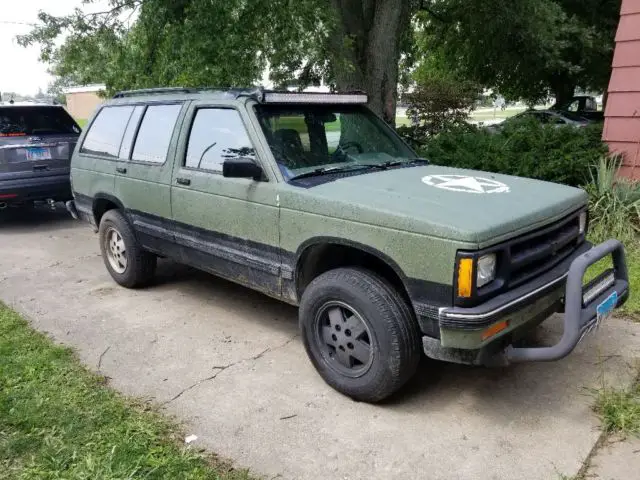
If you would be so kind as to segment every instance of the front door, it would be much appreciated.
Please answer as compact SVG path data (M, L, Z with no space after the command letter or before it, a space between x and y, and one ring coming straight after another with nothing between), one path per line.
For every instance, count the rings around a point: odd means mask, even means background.
M136 231L139 242L146 248L152 251L174 257L181 256L175 250L171 228L171 178L183 103L178 103L135 105L125 131L120 149L119 159L115 167L115 195L123 203Z
M281 295L279 240L279 209L277 205L277 184L270 171L265 170L265 181L222 177L222 163L226 158L249 157L260 163L259 155L249 136L246 125L251 124L237 109L195 102L188 111L178 147L178 162L175 166L171 189L171 199L174 223L173 228L176 243L181 246L184 262L274 296Z

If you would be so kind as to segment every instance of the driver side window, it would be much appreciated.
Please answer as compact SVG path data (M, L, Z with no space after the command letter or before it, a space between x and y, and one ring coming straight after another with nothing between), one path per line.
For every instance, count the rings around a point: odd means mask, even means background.
M185 167L217 172L222 172L222 163L229 158L247 157L255 160L255 152L239 113L235 110L227 108L202 108L197 110L190 132L185 160Z
M279 164L289 169L294 169L314 165L313 159L314 155L318 150L317 139L318 137L317 132L311 132L309 125L302 114L295 112L288 112L282 115L274 116L269 119L269 125L270 135L269 142L273 152Z

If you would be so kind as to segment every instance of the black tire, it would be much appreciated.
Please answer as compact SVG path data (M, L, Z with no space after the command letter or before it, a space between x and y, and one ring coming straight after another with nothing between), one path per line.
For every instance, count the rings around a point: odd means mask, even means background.
M383 279L372 272L358 268L339 268L320 275L309 284L302 297L299 312L301 334L307 353L318 372L329 385L338 391L358 401L377 402L386 398L402 387L415 373L422 354L421 345L421 334L413 313L401 295ZM343 321L345 326L357 325L357 320L361 320L367 331L359 336L360 348L369 344L369 355L366 362L350 356L359 348L354 349L349 330L337 328L335 318ZM348 356L348 366L343 362ZM336 313L336 306L341 314ZM349 316L349 309L353 315Z
M156 255L144 250L138 243L129 223L120 210L114 209L108 211L102 216L99 227L99 237L100 247L104 263L111 276L119 285L129 288L135 288L147 285L153 278L157 262ZM107 235L112 235L114 231L120 236L125 248L121 252L119 258L126 261L122 270L122 264L117 264L121 271L117 270L111 263Z

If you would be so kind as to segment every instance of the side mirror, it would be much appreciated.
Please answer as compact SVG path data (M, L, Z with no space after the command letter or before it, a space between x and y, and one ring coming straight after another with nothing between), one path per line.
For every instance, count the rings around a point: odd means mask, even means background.
M223 176L231 178L251 178L257 181L261 180L263 177L263 173L262 169L253 159L245 157L238 157L236 158L230 158L225 160L222 165L223 169Z

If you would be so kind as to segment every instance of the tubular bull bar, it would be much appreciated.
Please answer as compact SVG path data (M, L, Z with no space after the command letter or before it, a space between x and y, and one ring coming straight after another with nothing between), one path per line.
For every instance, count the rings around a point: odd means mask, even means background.
M584 336L593 329L598 327L600 323L612 310L621 306L627 299L629 292L628 274L623 245L617 240L612 239L599 244L575 259L570 265L565 286L564 311L564 332L559 342L552 346L523 348L511 346L507 347L503 354L508 362L551 361L561 359L570 354ZM583 287L583 280L586 269L608 255L612 256L613 268L606 271Z

